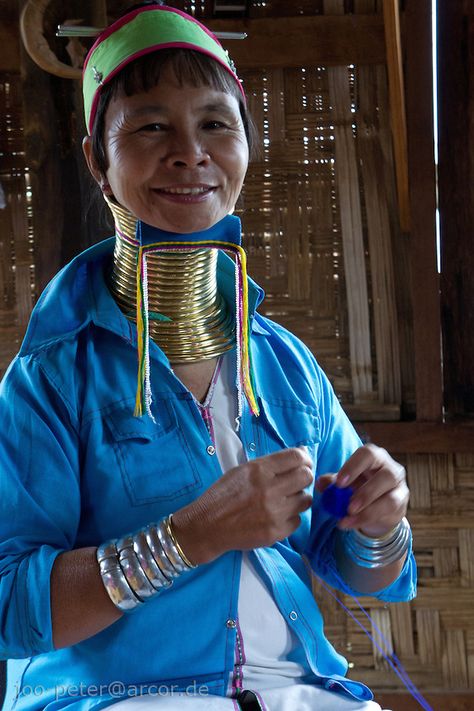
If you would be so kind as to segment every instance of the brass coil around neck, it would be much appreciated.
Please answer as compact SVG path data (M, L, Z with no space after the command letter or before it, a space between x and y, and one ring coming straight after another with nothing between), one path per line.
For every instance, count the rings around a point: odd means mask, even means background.
M233 347L235 342L235 319L217 288L217 249L194 249L165 250L151 253L147 256L149 327L150 335L166 354L172 363L194 362L219 356ZM116 239L110 283L112 294L124 314L132 321L136 321L136 269L139 244L136 238L136 219L126 210L112 200L106 199L113 214L116 227ZM155 312L168 317L170 321L153 320Z

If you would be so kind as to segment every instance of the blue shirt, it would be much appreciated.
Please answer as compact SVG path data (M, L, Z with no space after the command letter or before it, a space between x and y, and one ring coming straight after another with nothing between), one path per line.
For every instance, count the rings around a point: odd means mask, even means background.
M104 273L111 260L113 242L111 238L78 255L48 286L34 309L22 347L6 374L0 389L0 465L0 657L8 659L9 695L17 693L14 710L100 709L151 684L205 687L212 694L225 696L229 674L233 668L241 553L234 550L178 578L172 588L90 638L58 651L53 646L50 600L50 574L55 559L61 552L94 545L127 534L180 508L197 498L222 475L217 459L208 452L210 436L193 397L173 373L166 355L154 342L150 347L154 418L133 416L137 371L136 328L119 310L106 285ZM262 410L257 419L245 407L239 436L250 459L288 447L306 445L314 461L315 475L337 471L360 444L328 381L308 349L294 335L254 311L263 298L263 291L249 280L249 304L252 316L251 346L257 396ZM334 521L321 510L316 492L313 507L302 515L301 525L290 538L252 553L254 564L272 592L280 610L300 640L310 671L307 682L321 684L363 700L373 696L362 683L345 679L347 663L324 637L322 617L312 594L303 553L318 576L337 588L338 578L333 549ZM408 600L415 594L415 565L411 552L397 581L376 595L386 601ZM218 288L232 309L234 302L234 264L221 252L218 264Z

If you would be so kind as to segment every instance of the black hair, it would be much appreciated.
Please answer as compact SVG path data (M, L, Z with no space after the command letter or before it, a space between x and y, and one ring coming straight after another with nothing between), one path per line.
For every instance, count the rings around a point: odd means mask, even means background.
M197 86L206 86L234 95L239 103L240 112L249 148L250 157L254 157L257 150L258 136L257 131L236 81L228 71L214 59L198 51L172 48L160 50L141 57L131 62L108 83L102 88L91 134L93 155L97 166L102 174L105 175L108 165L104 142L105 116L110 100L120 94L130 95L148 91L158 84L164 66L171 66L179 83Z
M156 6L165 6L167 3L163 0L146 0L143 2L135 4L130 7L127 6L124 10L123 8L120 15L119 13L119 17L141 8L155 5ZM120 14L120 8L119 11Z

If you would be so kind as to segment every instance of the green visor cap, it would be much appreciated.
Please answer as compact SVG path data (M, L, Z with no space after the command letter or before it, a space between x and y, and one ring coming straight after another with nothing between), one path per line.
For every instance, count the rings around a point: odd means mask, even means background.
M90 135L93 126L101 89L107 83L130 62L144 55L161 49L176 48L186 48L206 54L216 60L230 73L237 83L244 99L245 95L240 81L235 73L232 61L215 36L200 23L190 16L178 10L164 6L140 8L119 19L100 34L86 58L83 73L83 87L85 118L87 129Z

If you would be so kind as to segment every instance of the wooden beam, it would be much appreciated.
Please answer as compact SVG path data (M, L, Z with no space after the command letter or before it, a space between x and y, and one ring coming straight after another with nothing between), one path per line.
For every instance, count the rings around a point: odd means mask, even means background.
M14 22L0 21L0 45L1 49L0 56L0 72L10 73L16 73L20 71L20 52L18 26Z
M379 14L368 15L316 16L230 20L206 20L206 24L214 31L236 31L247 32L248 38L242 41L229 41L225 43L238 69L265 67L293 67L317 65L374 64L384 64L386 60L383 20Z
M411 238L412 285L416 387L416 404L417 420L440 422L443 417L440 305L436 252L436 180L434 158L433 102L431 12L432 0L407 0L405 12L406 42L406 83L408 147L412 227Z
M385 29L387 64L390 104L390 110L398 196L401 232L410 232L410 212L407 155L407 135L404 78L403 73L399 7L399 0L383 0L383 10Z
M439 169L439 198L440 204L442 268L441 282L444 349L444 377L447 414L453 416L474 413L474 75L474 3L457 0L438 0L439 104L440 148Z
M474 424L445 424L410 422L359 422L353 423L364 442L372 442L394 453L474 453Z

